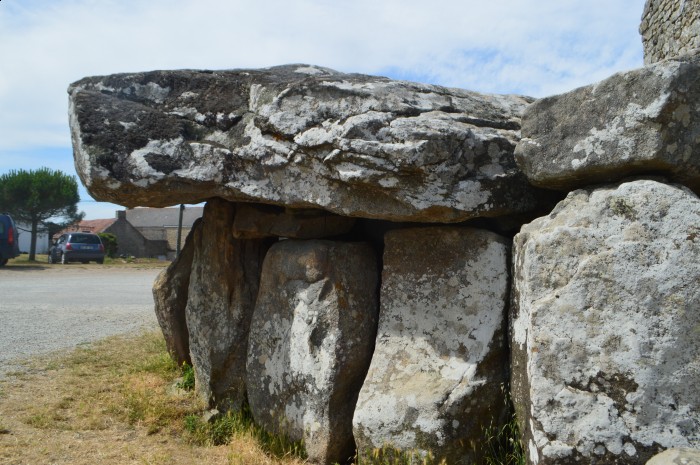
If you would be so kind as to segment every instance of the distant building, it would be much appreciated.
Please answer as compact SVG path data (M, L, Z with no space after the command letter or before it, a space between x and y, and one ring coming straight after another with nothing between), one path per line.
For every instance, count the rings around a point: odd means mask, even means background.
M180 208L139 208L116 211L116 218L110 219L85 220L62 231L57 235L73 231L99 233L111 233L117 237L118 255L151 258L161 258L174 259L177 245L177 234ZM203 207L186 207L183 212L182 239L183 243L195 220L203 214Z
M16 225L18 230L18 240L19 248L21 253L29 253L31 245L31 226L16 221ZM44 254L48 253L49 247L49 241L48 232L38 232L36 243L36 254Z
M169 252L175 252L177 245L178 224L180 211L180 207L170 207L168 208L139 208L129 209L125 211L127 221L137 229L149 240L157 240L166 241ZM199 206L186 206L183 212L182 231L182 244L190 231L194 222L203 215L203 207Z

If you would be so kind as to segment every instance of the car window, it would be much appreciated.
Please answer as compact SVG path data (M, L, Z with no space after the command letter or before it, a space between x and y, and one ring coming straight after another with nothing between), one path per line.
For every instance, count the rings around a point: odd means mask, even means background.
M100 240L98 236L94 235L82 234L75 234L71 236L70 242L74 243L91 244L99 244Z

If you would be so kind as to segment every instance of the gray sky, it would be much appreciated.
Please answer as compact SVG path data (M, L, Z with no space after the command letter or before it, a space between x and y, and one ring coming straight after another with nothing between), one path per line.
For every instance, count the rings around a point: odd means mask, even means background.
M220 69L264 67L288 63L310 63L348 72L359 72L485 92L525 94L541 98L601 80L613 73L642 66L642 48L638 28L645 0L357 0L267 0L263 1L219 0L120 0L0 0L0 174L13 169L34 169L45 166L75 175L67 121L67 84L86 76L159 69ZM95 203L82 187L80 206L89 219L113 217L116 205Z

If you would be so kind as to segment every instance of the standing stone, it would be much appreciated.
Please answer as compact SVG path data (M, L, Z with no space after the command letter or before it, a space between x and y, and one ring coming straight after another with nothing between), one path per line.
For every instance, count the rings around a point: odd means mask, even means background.
M647 179L594 189L573 191L551 214L524 226L514 241L514 284L512 326L512 394L530 464L641 464L665 447L700 447L700 211L700 199L688 190Z
M191 230L180 253L172 263L158 275L153 286L153 294L155 306L155 312L166 343L167 350L180 367L183 363L192 364L189 349L189 334L186 321L186 308L188 300L188 292L194 252L194 238L195 230L201 229L201 222L199 218L193 225Z
M382 276L380 320L372 363L359 397L353 421L355 437L359 452L388 445L407 451L431 452L438 459L445 458L449 464L478 463L483 456L474 446L483 442L484 428L492 422L497 426L502 419L505 405L502 389L507 377L507 353L504 333L505 309L508 292L508 240L493 233L469 228L435 227L388 231L385 237L384 267Z
M284 434L294 440L304 440L309 461L320 464L343 463L353 455L352 416L359 391L370 362L376 331L378 305L377 298L378 274L376 254L368 244L324 241L298 241L286 240L273 245L265 259L259 296L252 322L248 360L248 389L250 406L255 420L269 431Z
M263 240L235 240L231 232L235 209L234 204L218 199L210 199L205 206L201 226L193 232L194 254L187 301L186 316L190 337L190 351L196 379L196 390L210 405L225 409L237 409L241 407L245 396L245 367L250 323L258 289L262 261L269 243Z
M617 74L596 84L580 88L567 93L538 100L525 110L522 125L522 138L515 151L516 161L533 185L554 189L571 190L597 183L621 181L624 177L635 174L662 173L700 193L700 157L696 156L700 148L700 55L663 61L640 69Z

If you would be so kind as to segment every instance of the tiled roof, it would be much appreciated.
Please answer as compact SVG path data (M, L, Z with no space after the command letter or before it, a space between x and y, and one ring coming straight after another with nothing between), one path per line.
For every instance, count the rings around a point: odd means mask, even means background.
M54 240L62 234L69 232L84 232L99 233L103 232L113 224L116 221L116 217L111 219L84 220L77 224L72 225L53 235Z

